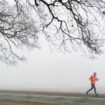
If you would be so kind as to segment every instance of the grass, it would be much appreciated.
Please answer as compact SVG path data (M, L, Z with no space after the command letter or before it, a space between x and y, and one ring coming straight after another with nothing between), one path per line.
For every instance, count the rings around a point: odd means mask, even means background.
M84 96L85 97L73 97L69 96L71 97L67 96L55 96L41 95L24 94L7 93L0 93L0 99L15 100L19 100L24 101L22 100L27 101L37 102L48 103L54 103L58 105L105 105L105 99L101 98L92 98ZM11 104L6 104L0 103L0 105L13 105Z

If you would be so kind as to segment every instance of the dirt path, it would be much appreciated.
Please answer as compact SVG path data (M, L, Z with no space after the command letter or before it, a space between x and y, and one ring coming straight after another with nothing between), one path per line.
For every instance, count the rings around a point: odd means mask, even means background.
M20 101L12 100L8 100L0 99L1 104L2 103L6 103L18 105L18 104L25 105L54 105L56 104L44 103L35 102L27 101Z

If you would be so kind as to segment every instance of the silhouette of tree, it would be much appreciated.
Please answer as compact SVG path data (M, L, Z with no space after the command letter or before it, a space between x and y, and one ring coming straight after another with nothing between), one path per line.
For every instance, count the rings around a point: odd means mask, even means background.
M1 39L0 46L1 50L0 51L0 59L8 63L14 63L18 60L23 60L23 57L18 53L19 47L38 47L38 36L41 31L45 36L46 40L47 40L56 47L68 52L79 48L81 50L87 53L93 57L97 55L102 53L101 47L103 46L104 40L104 30L105 32L104 23L104 12L105 4L104 0L11 0L12 4L8 1L4 0L0 0L0 35L1 33L0 41Z
M4 0L0 2L0 60L1 60L8 64L15 64L18 60L22 60L22 62L25 58L24 57L19 50L20 49L27 47L31 47L31 48L35 47L39 47L37 45L37 40L38 38L36 34L37 34L37 30L34 24L35 24L34 20L30 17L29 18L29 13L26 9L25 11L26 8L24 8L16 1L14 2L16 2L15 6L11 5L10 5L5 1Z

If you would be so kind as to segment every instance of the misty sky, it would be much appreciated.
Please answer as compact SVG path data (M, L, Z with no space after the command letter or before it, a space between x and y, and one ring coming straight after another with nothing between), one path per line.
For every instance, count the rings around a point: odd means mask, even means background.
M104 91L105 83L105 75L104 77L105 71L105 66L104 62L105 54L99 56L93 61L89 59L85 56L81 56L84 55L80 52L79 51L77 52L72 51L71 53L62 53L58 51L54 51L50 49L46 41L46 44L43 44L42 49L37 49L30 51L26 54L27 56L27 61L22 63L20 63L16 66L8 66L2 63L0 63L0 89L12 89L17 90L15 89L26 90L45 90L64 91L70 91L85 92L89 87L90 89L90 83L88 79L90 75L94 72L97 72L100 81L97 82L97 90L100 92Z
M103 54L97 57L98 58L92 61L85 56L83 56L83 53L79 51L77 52L72 51L71 53L63 53L59 51L55 51L53 48L49 48L48 42L42 41L41 47L43 48L41 49L35 49L31 51L28 51L26 55L27 61L22 63L18 63L18 65L16 66L9 66L1 62L0 63L0 89L4 89L23 90L47 90L61 91L65 91L72 92L70 91L80 92L84 92L90 88L90 84L89 79L90 75L94 73L92 72L97 72L97 75L100 80L97 83L97 90L100 92L105 92L105 65L104 61L105 57L105 54Z

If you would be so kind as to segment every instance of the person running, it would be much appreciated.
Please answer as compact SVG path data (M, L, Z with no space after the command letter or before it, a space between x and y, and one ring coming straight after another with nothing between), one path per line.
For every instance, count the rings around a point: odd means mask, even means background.
M89 79L91 83L91 88L86 92L87 96L89 92L94 89L95 95L98 96L97 92L96 91L96 85L95 87L96 81L100 80L96 78L98 77L95 75L98 75L94 72L92 76L91 75Z

